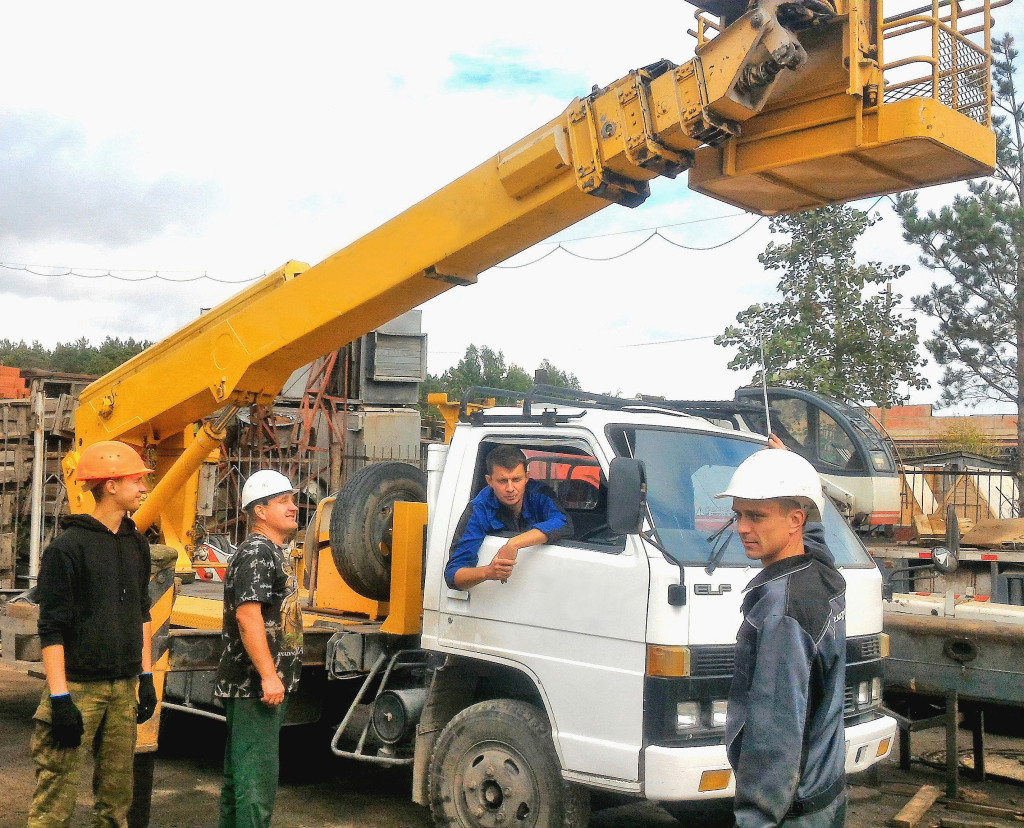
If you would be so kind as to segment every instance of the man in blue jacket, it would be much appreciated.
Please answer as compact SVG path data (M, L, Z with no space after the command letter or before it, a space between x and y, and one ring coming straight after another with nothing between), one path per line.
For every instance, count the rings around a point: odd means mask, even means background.
M528 459L517 446L502 445L490 451L486 458L486 486L467 506L456 529L445 571L446 583L453 589L467 590L486 580L506 580L511 576L520 549L556 541L572 533L571 519L557 504L554 493L549 487L527 476ZM485 536L502 531L517 533L507 540L488 565L478 566L478 555Z
M762 562L763 570L748 584L742 606L743 620L737 635L735 667L728 704L725 745L736 779L734 812L737 828L842 828L846 807L845 750L843 711L845 682L845 582L825 544L821 519L824 503L819 476L807 461L791 451L768 449L753 454L737 468L727 490L717 497L732 497L737 530L748 558Z

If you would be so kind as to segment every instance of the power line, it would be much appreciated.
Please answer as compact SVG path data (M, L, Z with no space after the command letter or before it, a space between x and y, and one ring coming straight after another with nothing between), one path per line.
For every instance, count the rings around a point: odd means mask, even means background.
M166 273L194 273L194 271L155 271L151 274L132 278L118 275L120 273L140 273L140 270L116 269L100 269L0 262L0 268L44 277L61 278L71 276L88 279L110 278L119 281L135 283L156 280L172 283L181 284L205 280L220 284L237 285L245 284L263 278L266 274L247 279L237 280L225 280L210 276L205 271L201 274L182 278L167 278ZM61 272L45 272L41 269L48 271L56 270Z
M596 257L586 256L564 247L567 242L554 242L554 247L539 257L528 262L516 265L494 265L495 269L521 269L538 263L560 250L575 258L593 262L604 261L610 261L624 257L638 250L654 238L657 237L678 248L699 252L714 250L734 242L749 232L763 220L765 216L760 216L752 224L736 235L720 243L705 247L689 246L673 240L661 232L662 228L654 228L647 237L625 251L605 257ZM603 236L592 236L587 239L603 238L607 236L622 235L621 233L608 233ZM644 232L642 231L626 231L630 232ZM666 226L673 227L679 224Z
M731 219L743 216L748 213L732 213L647 228L616 231L549 242L538 243L538 247L547 244L553 245L551 249L531 261L515 265L495 265L494 269L520 269L537 264L560 250L573 257L586 261L597 262L610 261L622 258L638 250L656 237L677 248L695 252L704 252L719 249L738 240L755 228L765 217L761 216L739 233L722 242L705 247L685 245L666 235L661 231L683 226ZM182 284L204 280L219 284L232 285L244 285L265 277L266 273L248 279L232 280L219 279L206 273L180 278L168 278L167 273L195 273L195 271L157 271L143 276L131 277L116 275L120 273L141 273L139 269L88 268L0 262L0 268L44 277L61 278L71 276L88 279L108 278L125 282L143 282L157 280L175 284ZM569 249L566 244L632 234L647 231L648 236L625 251L605 257L587 256ZM885 198L895 204L891 196L883 195L874 201L866 212L873 210Z
M556 245L540 257L527 264L495 266L502 269L517 269L541 261L560 249L575 257L590 261L605 261L627 255L640 247L656 235L678 247L695 251L715 249L718 245L706 248L690 247L676 242L664 235L661 231L689 225L726 220L746 215L745 213L734 213L674 223L660 226L617 231L565 239L558 242L544 242L539 245L550 244ZM205 271L199 274L195 271L163 270L150 273L141 269L92 268L6 262L0 262L0 268L43 277L62 278L70 276L87 279L109 278L125 282L143 282L157 280L171 283L182 284L204 280L220 284L235 285L247 284L263 278L266 274L246 279L234 280L221 279L211 276ZM607 258L589 257L562 247L566 243L592 240L636 233L647 232L652 234L637 245L623 253ZM190 275L174 279L168 275L178 273ZM117 274L145 273L147 274L133 277Z

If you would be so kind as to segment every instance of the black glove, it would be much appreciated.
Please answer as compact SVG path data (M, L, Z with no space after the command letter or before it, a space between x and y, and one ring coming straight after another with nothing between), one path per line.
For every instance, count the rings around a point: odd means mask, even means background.
M140 674L139 678L137 722L140 723L147 721L153 716L157 705L157 697L154 685L153 674L150 672Z
M80 712L73 702L69 692L61 695L50 696L52 714L51 719L51 729L54 742L58 747L66 749L76 748L80 746L84 729L83 719Z

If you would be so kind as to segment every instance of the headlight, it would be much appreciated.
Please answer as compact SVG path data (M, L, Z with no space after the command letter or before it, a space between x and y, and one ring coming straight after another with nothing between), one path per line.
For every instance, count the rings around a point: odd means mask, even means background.
M728 702L723 700L717 700L712 702L712 726L716 728L725 727L727 718L727 710Z
M857 707L863 707L868 705L870 701L871 683L867 681L858 683L857 694Z
M881 677L873 677L871 684L871 697L873 702L877 702L881 700L882 692L882 682Z
M676 731L680 732L695 728L699 725L700 713L699 703L690 701L692 702L681 702L677 703Z

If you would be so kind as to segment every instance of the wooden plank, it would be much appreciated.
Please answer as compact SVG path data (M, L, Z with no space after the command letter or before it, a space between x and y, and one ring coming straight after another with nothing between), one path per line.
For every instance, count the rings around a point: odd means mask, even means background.
M891 825L897 828L914 828L940 796L939 788L929 785L923 785L914 796L899 812L891 821Z
M27 482L31 475L31 461L23 463L16 463L4 465L0 465L0 485L21 485Z
M1008 543L1024 539L1024 519L987 519L979 521L972 529L962 535L961 541L964 546L970 546L986 548L997 547L1004 543Z
M944 799L943 803L946 809L989 816L1020 820L1024 818L1024 810L1008 808L958 800Z

